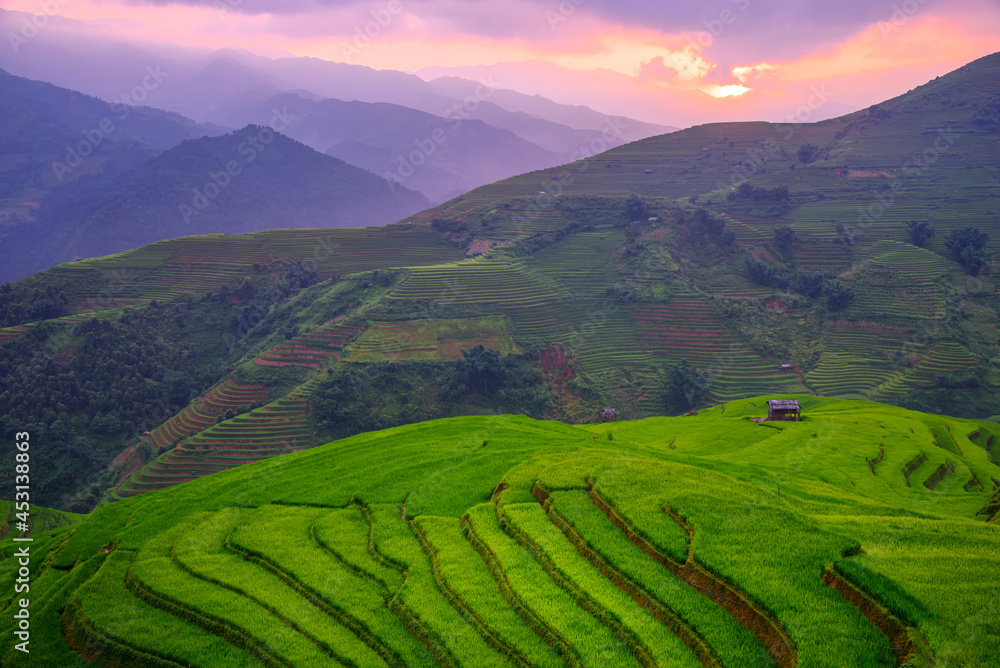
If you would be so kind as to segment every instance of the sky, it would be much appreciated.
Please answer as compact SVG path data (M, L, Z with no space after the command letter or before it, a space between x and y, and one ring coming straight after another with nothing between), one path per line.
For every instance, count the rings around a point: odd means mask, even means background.
M984 55L1000 51L1000 0L707 0L703 2L656 0L179 0L0 0L4 9L53 14L86 22L91 33L129 41L152 42L208 49L234 46L268 57L301 56L414 72L425 78L449 74L493 78L500 86L653 122L676 125L725 120L814 120L890 98Z

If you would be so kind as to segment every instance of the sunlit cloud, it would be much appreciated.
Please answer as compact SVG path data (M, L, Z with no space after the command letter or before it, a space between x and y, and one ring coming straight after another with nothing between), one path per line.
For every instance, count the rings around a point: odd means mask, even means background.
M717 98L737 96L741 95L751 90L751 89L739 84L732 84L734 85L716 86L709 86L703 90L712 96Z
M753 78L757 78L763 76L778 69L777 67L768 63L762 63L752 66L739 66L732 68L732 73L742 84Z
M706 120L775 118L803 103L813 86L828 85L836 102L855 108L875 103L1000 48L1000 8L994 0L929 0L913 13L895 16L893 8L856 0L810 8L806 18L795 13L793 0L763 0L726 4L731 13L725 17L697 4L624 0L609 3L544 0L507 0L501 4L470 0L395 0L399 10L387 15L388 0L214 0L75 0L59 5L59 16L83 21L86 33L145 45L160 44L210 51L236 47L267 56L307 56L383 69L417 72L432 67L435 76L472 73L464 69L519 64L502 82L505 87L674 125ZM39 12L39 0L5 0L5 9Z

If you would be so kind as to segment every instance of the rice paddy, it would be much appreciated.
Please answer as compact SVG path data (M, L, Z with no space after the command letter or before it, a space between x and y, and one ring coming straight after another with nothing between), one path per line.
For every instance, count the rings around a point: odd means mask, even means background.
M995 613L998 589L997 468L986 449L996 426L869 403L802 396L803 421L756 424L766 397L734 401L690 417L648 419L607 425L573 426L509 416L446 419L366 434L273 458L116 502L73 524L34 533L33 632L46 639L34 659L46 665L73 662L74 651L96 665L179 663L188 665L719 666L989 666L1000 645ZM12 584L16 560L0 559L0 583ZM0 554L10 557L15 543L0 541Z

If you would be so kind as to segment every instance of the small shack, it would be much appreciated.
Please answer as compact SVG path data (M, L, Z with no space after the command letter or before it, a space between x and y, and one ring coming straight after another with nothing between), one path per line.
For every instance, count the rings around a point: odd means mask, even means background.
M600 411L600 421L617 421L618 418L616 410L612 408L605 408Z
M801 410L798 401L794 400L768 400L768 412L767 421L801 421Z
M789 371L793 370L793 365L788 363L784 363L779 366L780 370L785 371Z

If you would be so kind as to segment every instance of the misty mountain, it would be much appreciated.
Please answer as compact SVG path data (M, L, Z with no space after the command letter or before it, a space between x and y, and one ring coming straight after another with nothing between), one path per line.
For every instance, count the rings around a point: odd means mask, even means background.
M612 127L621 144L674 131L680 128L644 122L629 118L616 117L601 113L583 105L560 104L540 95L528 95L511 89L498 87L494 89L490 97L491 102L506 111L519 115L524 115L581 131L601 133ZM455 76L443 76L428 82L433 89L445 95L461 99L475 94L480 82Z
M248 232L275 228L306 227L327 228L383 225L426 207L429 202L419 193L398 185L390 189L385 180L330 156L324 155L265 126L250 126L223 136L187 140L110 183L59 201L43 204L35 223L10 229L1 280L15 279L75 258L107 255L164 239L195 234Z
M15 76L0 69L0 154L5 157L0 163L0 223L8 225L32 220L37 209L54 191L74 192L98 187L184 140L205 134L205 129L187 118L152 108L114 105L78 92ZM146 76L149 82L155 81L155 72Z
M331 98L344 101L383 102L405 106L438 116L459 115L465 120L480 120L568 158L603 135L607 147L670 131L670 127L644 123L628 118L616 119L584 107L562 105L539 96L526 96L506 88L503 81L447 78L430 83L413 74L307 57L269 58L230 48L207 52L111 42L89 37L80 22L61 18L52 20L59 30L45 31L18 50L0 50L0 66L20 75L48 81L110 100L126 97L142 79L148 66L167 73L156 89L143 92L141 102L179 113L199 121L217 121L232 109L261 101L278 92L293 91L308 99ZM26 13L0 10L0 28L15 29Z
M288 118L283 132L307 145L383 177L394 179L438 202L475 187L513 175L559 164L563 158L504 130L498 129L478 120L465 120L458 116L444 118L398 105L385 103L347 102L333 99L309 100L293 93L283 93L249 106L231 109L228 114L212 117L219 123L238 127L251 123L266 124L278 113Z

